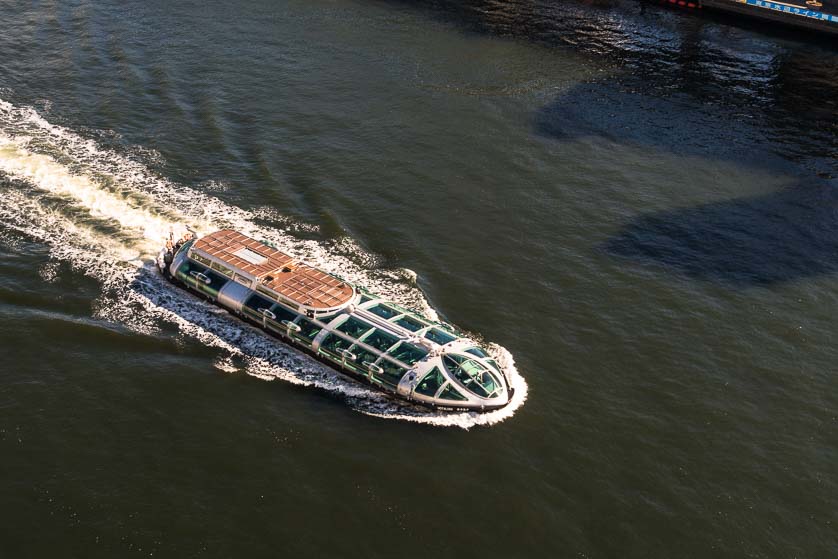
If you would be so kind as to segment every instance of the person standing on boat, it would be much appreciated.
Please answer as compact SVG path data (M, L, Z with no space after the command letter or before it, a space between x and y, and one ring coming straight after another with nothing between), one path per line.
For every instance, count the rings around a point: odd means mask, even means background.
M166 249L163 257L164 265L164 273L167 277L171 274L169 268L173 261L175 249L173 244L171 238L166 241Z
M181 246L194 238L194 234L188 231L184 233L174 246L175 252L180 249Z

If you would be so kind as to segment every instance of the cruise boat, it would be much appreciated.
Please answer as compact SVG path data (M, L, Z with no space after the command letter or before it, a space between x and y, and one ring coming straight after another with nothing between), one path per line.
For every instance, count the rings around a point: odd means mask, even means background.
M448 324L435 321L376 295L335 276L301 262L273 247L233 230L222 230L185 243L165 260L165 248L157 259L161 271L175 283L212 301L234 314L355 379L372 385L399 398L444 410L488 410L500 408L509 403L512 393L506 372L484 349Z

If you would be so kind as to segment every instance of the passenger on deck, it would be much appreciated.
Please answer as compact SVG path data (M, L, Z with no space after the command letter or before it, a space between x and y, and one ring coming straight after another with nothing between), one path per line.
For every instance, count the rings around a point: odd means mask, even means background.
M166 241L166 250L163 257L164 263L164 272L167 276L171 274L169 268L173 261L175 249L171 239Z
M186 232L181 238L178 242L177 247L178 248L184 244L192 240L194 237L193 233L189 232Z

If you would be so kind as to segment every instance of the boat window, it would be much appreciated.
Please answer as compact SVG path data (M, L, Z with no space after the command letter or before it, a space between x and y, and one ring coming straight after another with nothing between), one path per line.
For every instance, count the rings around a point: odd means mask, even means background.
M337 350L348 349L353 343L335 334L328 334L321 343L320 346L321 351L331 354L339 359L343 359L343 355Z
M480 348L476 347L472 347L465 350L465 352L466 352L481 358L489 358L489 356L485 351Z
M368 302L373 300L374 298L372 295L366 292L362 291L360 300L358 304L361 305Z
M233 270L217 262L212 262L211 268L215 270L224 275L230 278L233 278L234 274Z
M393 322L413 332L415 332L427 326L428 325L408 315L404 315Z
M213 297L217 297L219 290L226 284L228 280L222 276L189 259L185 259L181 265L177 270L176 277L191 286Z
M439 399L448 400L463 401L467 399L464 395L459 392L453 385L449 383L442 391L439 396Z
M402 313L386 305L382 304L376 304L366 310L373 313L385 319L389 319Z
M361 341L369 345L382 352L384 352L397 342L398 342L398 338L380 329L374 329L371 333L367 334Z
M205 270L204 275L209 279L209 283L198 281L196 284L199 289L217 298L218 291L226 285L229 280L217 273L209 270Z
M246 307L254 310L260 314L263 309L268 310L274 305L273 301L267 299L258 294L252 294L244 303L244 307Z
M420 394L432 397L434 396L441 385L445 382L445 378L438 367L434 367L419 383L414 391Z
M312 322L303 318L299 318L296 323L301 329L297 332L292 330L291 335L296 338L309 345L321 330L321 328Z
M190 260L186 259L177 270L177 274L184 277L180 277L180 279L191 279L190 272L198 272L203 273L207 271L205 267Z
M211 260L203 256L198 253L193 251L190 255L190 258L206 266L211 266L212 262Z
M237 273L236 273L234 277L235 281L241 284L249 287L252 283L250 279L244 276Z
M500 367L497 362L493 359L490 358L486 361L499 373L501 372Z
M347 320L346 320L336 328L337 330L345 333L354 338L360 338L365 333L371 329L371 325L353 316L349 316Z
M260 285L257 285L257 291L264 296L270 299L275 300L277 299L277 295L275 293Z
M444 357L443 361L447 370L461 383L470 391L479 396L485 398L497 396L502 387L493 374L481 364L477 361L453 354L449 354Z
M413 365L427 356L428 351L405 342L401 342L394 348L387 352L389 355L398 360L409 365Z
M332 312L329 314L315 314L316 319L323 323L328 324L337 316L343 312L341 311L337 312ZM307 315L310 311L307 311Z
M275 316L277 322L286 321L293 321L298 317L298 313L292 311L279 304L275 304L271 309Z
M365 367L374 362L378 359L379 355L368 351L361 347L357 345L353 345L349 350L356 356L355 363L356 363Z
M397 386L404 375L408 370L391 362L383 358L378 365L382 368L382 373L376 373L372 376L378 380L393 387Z
M457 339L456 337L440 329L436 328L432 328L425 333L425 338L426 338L438 344L443 345L448 343Z
M283 303L289 307L293 309L298 309L298 304L294 301L285 297L280 296L279 295L278 300Z

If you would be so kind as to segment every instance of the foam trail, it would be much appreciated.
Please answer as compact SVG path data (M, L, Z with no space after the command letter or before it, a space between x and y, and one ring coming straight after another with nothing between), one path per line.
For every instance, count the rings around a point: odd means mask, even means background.
M9 176L28 182L40 189L55 195L67 197L88 210L92 216L116 221L122 228L141 232L143 238L150 242L143 244L147 254L151 254L161 246L161 240L166 238L173 226L171 222L147 210L133 206L118 195L107 191L86 177L69 174L66 168L47 156L29 152L23 148L26 141L14 140L0 133L0 172L4 172Z
M0 209L0 232L26 236L48 245L52 259L68 262L78 271L96 279L103 285L97 315L142 333L154 333L163 323L174 324L183 335L220 350L215 367L231 373L239 362L247 374L266 379L314 386L342 395L350 405L360 412L378 417L465 428L493 424L512 416L527 398L527 384L514 367L513 357L502 347L489 344L494 358L510 367L514 397L507 407L490 413L438 413L394 399L351 380L311 358L275 340L213 306L171 286L154 271L151 259L170 230L177 235L187 226L203 234L226 226L274 243L292 255L436 318L410 270L377 269L376 259L347 237L326 243L296 238L290 231L298 225L268 209L249 212L201 192L160 178L136 158L106 148L65 128L51 124L30 107L18 107L0 99L0 178L0 187L5 203ZM255 223L257 219L273 221L276 226L266 227Z

